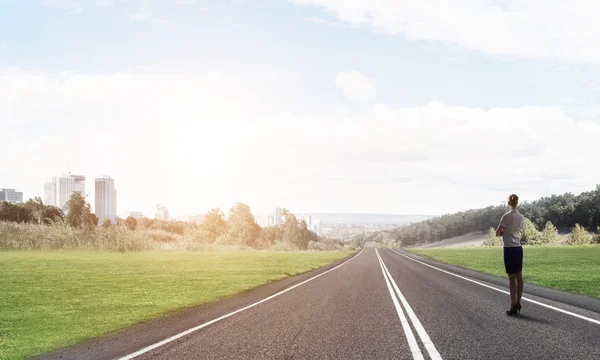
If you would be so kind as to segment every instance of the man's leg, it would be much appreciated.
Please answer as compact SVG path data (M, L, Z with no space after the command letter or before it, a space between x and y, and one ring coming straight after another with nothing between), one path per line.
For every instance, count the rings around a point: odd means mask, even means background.
M518 272L516 275L517 285L517 304L520 304L523 292L524 282L523 284L522 272Z
M515 274L508 274L509 278L510 286L510 290L511 308L515 306L517 304L518 288L517 279L517 275Z

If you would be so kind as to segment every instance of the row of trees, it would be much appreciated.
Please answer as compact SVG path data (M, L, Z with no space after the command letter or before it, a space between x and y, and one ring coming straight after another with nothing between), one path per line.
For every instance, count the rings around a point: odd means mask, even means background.
M292 213L285 209L282 212L285 220L281 226L261 227L257 224L253 215L247 204L239 203L230 209L228 218L226 221L222 211L217 208L211 210L204 218L198 229L201 233L201 237L208 240L209 243L215 243L223 245L244 245L259 248L266 248L271 247L280 242L292 245L300 249L307 249L310 242L316 242L320 240L316 233L308 229L306 222L303 220L298 220Z
M195 224L179 221L166 221L144 218L138 220L130 216L125 219L117 218L114 224L108 219L101 224L101 228L110 228L116 226L122 226L131 231L146 230L159 230L178 235L191 234L192 238L200 242L208 244L249 246L257 248L268 248L280 243L288 244L299 249L307 249L310 243L321 241L316 233L308 229L307 225L304 220L298 220L289 210L283 209L284 221L282 225L262 228L258 225L248 205L242 203L238 203L229 210L229 216L225 220L225 214L218 208L213 209L206 214L201 224ZM36 223L42 225L48 225L54 222L61 222L74 228L83 228L94 230L98 229L98 219L91 211L91 207L79 193L73 193L64 210L51 206L44 205L40 198L31 199L23 204L0 203L0 221L24 223Z
M45 224L47 225L54 221L62 221L65 217L64 212L60 209L54 206L46 206L38 196L34 199L29 199L25 204L14 204L7 202L0 202L0 221L6 221L20 223Z
M600 184L595 190L575 195L568 193L561 195L554 195L531 202L524 202L519 206L519 210L529 221L535 231L543 229L549 221L560 231L570 230L577 224L586 229L595 230L600 226ZM400 227L391 232L394 238L406 246L429 243L475 231L486 231L491 227L496 228L501 217L507 210L506 204L496 206L492 206L445 215L420 222Z
M520 233L522 245L554 245L558 244L577 245L600 244L600 235L593 235L579 224L575 224L568 236L563 241L556 228L549 220L540 232L529 219L526 219L523 227ZM501 237L497 237L495 229L492 226L485 235L483 245L486 246L502 246L502 241ZM600 226L596 229L600 234Z
M84 223L97 224L97 219L89 210L89 203L86 208L85 201L81 196L72 198L67 204L65 208L74 208L66 217L64 211L58 207L45 205L39 197L31 199L24 203L16 204L5 202L0 202L0 221L4 221L20 223L33 223L49 225L52 222L65 220L71 224L76 226L80 226ZM87 209L87 213L84 211Z

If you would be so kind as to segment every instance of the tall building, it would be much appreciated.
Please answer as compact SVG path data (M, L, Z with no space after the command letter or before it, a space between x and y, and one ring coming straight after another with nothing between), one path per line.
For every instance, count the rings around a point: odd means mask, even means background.
M304 220L306 224L308 229L311 229L312 227L312 219L311 215L303 215L298 219L300 220Z
M101 223L108 219L112 222L116 221L117 213L117 192L114 184L114 180L107 176L103 176L95 179L95 213Z
M278 226L282 224L282 209L278 207L274 209L273 219L274 217L274 226Z
M70 198L73 192L78 192L82 197L86 197L85 190L85 176L69 174L58 177L53 177L51 181L45 183L44 188L44 204L63 208Z
M159 204L158 203L155 215L155 218L161 220L169 220L169 213L166 207L166 206Z
M43 200L44 204L50 206L54 206L56 202L56 183L53 181L49 181L44 184L44 196Z
M323 222L320 220L313 224L312 229L316 234L320 236L323 235Z
M267 222L267 226L272 227L270 226L274 226L274 219L273 215L269 215L268 218Z
M18 192L14 189L7 189L3 188L1 189L0 190L0 202L7 202L15 204L18 203L22 203L23 201L23 194L22 192Z

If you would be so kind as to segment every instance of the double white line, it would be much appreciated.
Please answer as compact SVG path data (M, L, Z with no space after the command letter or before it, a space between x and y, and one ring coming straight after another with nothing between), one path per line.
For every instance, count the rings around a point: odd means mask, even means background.
M376 249L376 254L389 291L401 323L414 359L416 360L420 360L424 359L421 351L408 321L399 303L398 299L400 300L411 322L429 355L432 360L443 360L424 328L407 301L399 289L396 283L392 277Z

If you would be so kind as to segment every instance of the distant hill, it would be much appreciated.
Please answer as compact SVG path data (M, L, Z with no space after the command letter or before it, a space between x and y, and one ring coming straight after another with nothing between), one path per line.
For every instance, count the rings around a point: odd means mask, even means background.
M400 214L375 214L369 213L365 214L355 213L294 213L297 217L310 216L313 223L322 221L324 225L331 224L360 225L395 225L399 226L426 220L435 217L428 215ZM268 217L273 214L257 213L253 215L260 226L266 226L268 221ZM185 221L190 221L190 216L180 217L174 219Z
M594 233L600 231L600 183L595 190L584 192L577 195L570 193L559 195L553 195L530 202L522 202L518 208L521 213L534 224L539 232L550 222L563 233L568 232L577 224ZM507 205L492 206L434 217L427 221L399 227L392 232L394 239L401 242L404 246L421 245L461 236L477 231L484 232L497 227L500 219L507 211Z
M367 214L345 213L315 213L311 214L297 214L300 215L310 215L313 223L321 220L325 224L337 224L360 225L378 225L393 224L402 225L425 220L433 217L434 216L422 215L392 214Z

